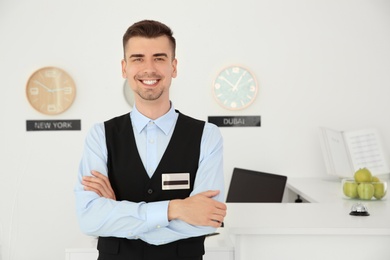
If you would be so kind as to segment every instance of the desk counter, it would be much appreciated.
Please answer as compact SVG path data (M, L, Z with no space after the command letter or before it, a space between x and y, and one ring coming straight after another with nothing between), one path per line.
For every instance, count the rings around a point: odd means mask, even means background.
M353 204L359 201L343 199L340 188L340 183L314 179L299 179L290 181L288 187L308 200L315 203L228 203L228 215L225 220L226 228L234 241L235 249L235 260L282 259L390 259L390 205L387 197L381 201L375 201L363 202L367 205L370 216L353 216L349 215Z

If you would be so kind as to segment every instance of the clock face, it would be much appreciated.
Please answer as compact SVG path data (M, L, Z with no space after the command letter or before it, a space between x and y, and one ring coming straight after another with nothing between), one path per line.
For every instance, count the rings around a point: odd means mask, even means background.
M245 108L249 106L254 100L258 92L258 88L256 80L253 74L248 70L240 66L231 66L222 70L217 76L214 82L213 87L213 92L216 99L219 104L223 107L230 110L240 110Z
M49 115L54 115L62 113L70 107L75 99L76 89L74 81L66 72L61 69L53 67L46 67L38 70L32 74L27 83L26 90L27 98L33 107L40 112Z

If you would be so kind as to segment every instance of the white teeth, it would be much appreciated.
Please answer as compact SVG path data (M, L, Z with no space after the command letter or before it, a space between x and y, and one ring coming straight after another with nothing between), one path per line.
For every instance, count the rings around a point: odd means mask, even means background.
M143 80L142 82L147 85L152 85L158 82L156 81L158 80Z

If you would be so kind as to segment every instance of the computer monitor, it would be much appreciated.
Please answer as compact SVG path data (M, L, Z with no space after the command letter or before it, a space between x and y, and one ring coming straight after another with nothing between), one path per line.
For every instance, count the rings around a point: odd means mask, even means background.
M229 188L227 197L226 202L274 202L278 203L282 202L282 200L286 184L287 178L286 176L244 169L234 168Z

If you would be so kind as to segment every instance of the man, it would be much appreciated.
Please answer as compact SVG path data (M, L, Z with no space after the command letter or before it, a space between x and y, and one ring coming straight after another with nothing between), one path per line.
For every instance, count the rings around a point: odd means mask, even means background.
M78 217L82 231L88 235L99 236L98 244L99 260L139 259L200 260L204 252L204 241L205 235L212 233L221 225L226 214L226 205L222 202L224 198L222 156L222 137L216 126L187 116L174 109L169 97L170 81L177 76L177 61L175 57L176 42L169 27L157 21L144 20L130 26L123 37L124 57L122 61L122 76L127 79L135 97L135 103L132 112L95 125L87 135L82 159L80 163L78 181L75 190Z

